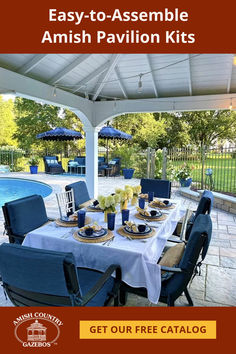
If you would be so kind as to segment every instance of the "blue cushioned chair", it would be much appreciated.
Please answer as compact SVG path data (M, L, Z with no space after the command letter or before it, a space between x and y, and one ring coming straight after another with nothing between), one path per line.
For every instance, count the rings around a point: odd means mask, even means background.
M68 253L51 251L5 243L0 246L0 272L2 279L3 285L10 299L15 306L100 306L107 305L110 300L114 297L114 305L118 306L118 295L121 278L121 272L120 267L116 265L112 265L103 273L90 269L76 268L73 253ZM114 271L116 274L116 278L110 277Z
M212 224L210 215L204 215L200 214L196 219L182 257L177 267L169 267L161 266L162 271L170 272L170 276L166 279L166 277L162 282L161 292L159 300L161 302L167 303L168 306L173 306L177 298L184 292L190 306L193 306L193 302L188 291L187 286L192 277L197 273L207 253L207 252L211 238L212 230ZM121 303L125 304L127 293L129 292L137 294L141 296L147 297L147 292L145 288L133 288L122 282L121 287ZM200 253L202 258L199 260Z
M58 157L56 156L44 156L43 158L45 169L45 173L52 174L61 174L66 171L63 169L60 161L58 161Z
M68 191L72 189L73 189L74 193L75 209L76 210L80 209L80 205L90 200L90 198L87 187L86 183L83 181L79 181L65 186L65 190Z
M85 174L86 172L86 157L84 156L77 156L79 157L75 157L74 160L69 160L68 163L68 172L71 173L76 173Z
M45 207L43 199L40 195L33 195L26 197L22 198L12 201L5 203L3 207L2 206L5 222L5 229L7 234L9 238L9 243L17 243L22 244L25 234L45 224L49 220L47 216Z
M193 212L188 221L188 222L185 235L185 240L188 240L192 227L198 215L203 214L210 214L213 206L214 201L214 197L212 192L207 190L206 189L203 193L198 205L197 210L194 212ZM174 235L179 235L179 232L177 231L179 224L181 227L181 222L179 222L177 226L177 228L174 233Z
M145 194L149 192L154 192L154 196L157 197L164 198L168 198L168 200L171 196L171 182L167 180L151 179L141 179L140 183L142 190L141 188L141 193L143 193Z

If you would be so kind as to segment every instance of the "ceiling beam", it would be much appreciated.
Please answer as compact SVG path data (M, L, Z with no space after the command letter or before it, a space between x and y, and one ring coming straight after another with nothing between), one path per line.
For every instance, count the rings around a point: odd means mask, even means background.
M227 88L226 92L229 93L230 93L232 78L233 73L234 61L234 53L231 58L232 62L231 63L229 74L229 77L227 83Z
M36 54L34 57L27 62L21 67L16 71L20 74L26 75L24 74L26 74L30 71L36 66L45 58L50 54Z
M99 82L97 84L95 88L94 93L92 100L95 101L99 94L103 88L112 71L113 71L117 64L121 56L120 54L112 54L111 61L110 59L109 65L105 72L101 75L101 78L99 78Z
M98 76L106 70L109 66L109 62L107 62L100 67L91 73L82 80L77 82L74 86L77 88L72 92L74 93L80 90L80 88L87 85L87 84Z
M56 94L54 94L54 87L45 83L39 81L31 78L6 69L0 68L0 91L8 92L12 91L17 96L24 97L29 99L34 100L64 108L66 107L71 110L78 113L78 115L85 126L93 126L93 104L88 100L58 88L56 90Z
M92 55L93 54L82 54L77 58L70 64L64 68L64 69L60 71L55 75L48 81L48 84L55 84L59 81L63 79L66 75L73 71L74 69L80 65Z
M231 93L229 94L203 95L199 96L190 96L176 97L139 99L117 100L115 110L113 101L95 101L93 109L94 113L93 122L94 126L101 126L108 120L120 115L129 113L168 112L173 112L173 106L175 106L175 112L193 111L214 110L227 110L231 101L236 102L236 93Z
M121 90L124 97L124 98L128 99L128 95L123 81L121 77L120 78L120 74L119 71L117 67L115 67L114 70L114 72L118 80L118 84L119 84Z
M188 81L189 95L192 96L192 79L191 64L191 58L190 54L187 54L187 59L189 60L186 60L188 72Z
M157 96L158 98L158 92L157 87L154 76L152 70L153 72L153 69L151 63L149 54L146 54L146 58L147 60L148 66L150 73L152 83L156 98Z

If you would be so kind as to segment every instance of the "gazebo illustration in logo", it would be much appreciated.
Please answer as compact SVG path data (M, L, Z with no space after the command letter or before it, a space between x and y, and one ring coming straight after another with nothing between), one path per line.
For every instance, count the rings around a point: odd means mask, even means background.
M27 340L30 341L46 341L46 332L47 328L40 323L39 324L38 320L34 320L36 321L33 323L28 327L27 328Z

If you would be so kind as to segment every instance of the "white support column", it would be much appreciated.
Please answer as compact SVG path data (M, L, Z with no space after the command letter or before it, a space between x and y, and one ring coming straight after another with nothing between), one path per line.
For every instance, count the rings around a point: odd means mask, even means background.
M90 197L92 198L96 198L98 193L98 134L99 128L89 127L84 127L85 132L86 136L86 181Z

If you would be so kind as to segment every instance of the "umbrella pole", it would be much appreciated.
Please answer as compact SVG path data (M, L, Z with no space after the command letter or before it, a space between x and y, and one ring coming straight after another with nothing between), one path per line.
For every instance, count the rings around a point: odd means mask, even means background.
M106 154L107 162L108 164L109 153L108 140L107 138Z

